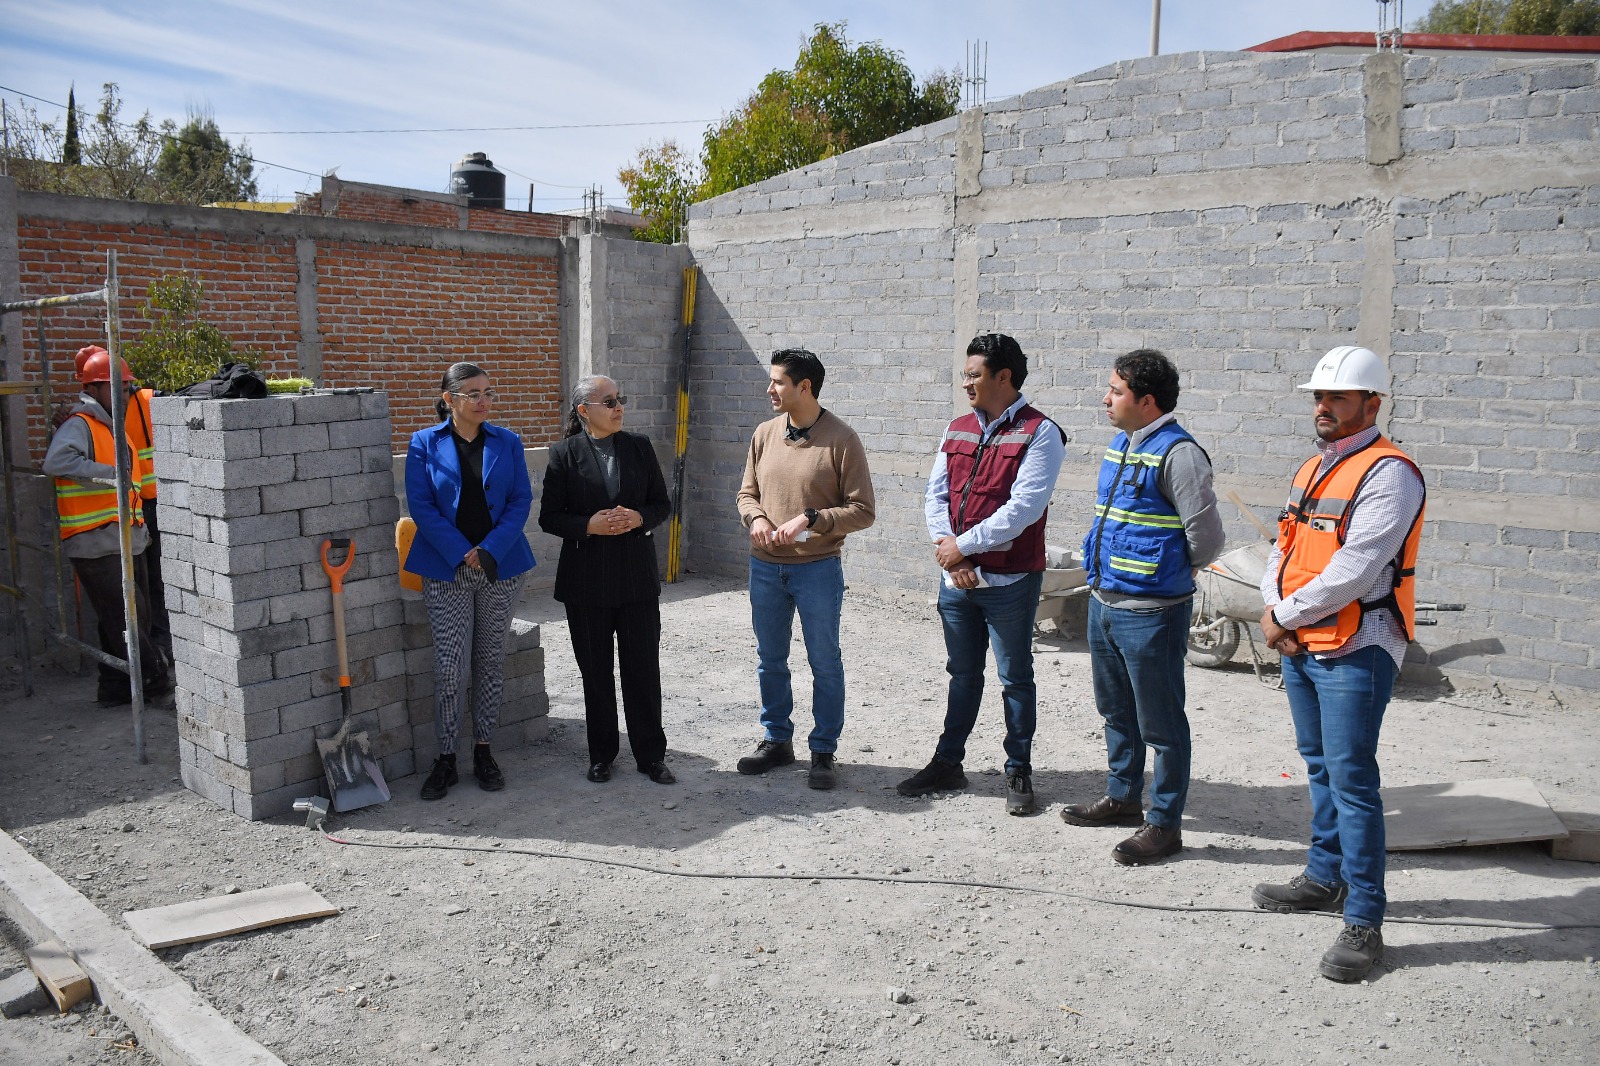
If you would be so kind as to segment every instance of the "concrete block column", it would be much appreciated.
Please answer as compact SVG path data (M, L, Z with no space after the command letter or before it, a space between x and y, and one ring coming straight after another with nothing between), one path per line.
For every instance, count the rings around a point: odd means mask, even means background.
M351 537L356 555L343 583L355 726L367 732L387 778L413 772L406 652L393 529L399 510L392 483L388 397L370 391L277 396L256 400L157 399L153 405L163 534L162 561L172 622L182 778L188 788L248 819L286 813L294 798L326 791L314 738L337 728L341 715L330 584L319 555L326 537Z

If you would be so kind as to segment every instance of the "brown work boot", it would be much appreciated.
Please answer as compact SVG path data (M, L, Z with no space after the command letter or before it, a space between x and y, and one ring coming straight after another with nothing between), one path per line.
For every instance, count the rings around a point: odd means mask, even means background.
M1089 804L1068 804L1061 810L1061 817L1067 823L1080 826L1137 825L1142 823L1143 813L1138 801L1119 801L1106 795Z
M1165 828L1147 822L1131 836L1114 847L1113 856L1116 861L1124 865L1140 865L1156 862L1177 852L1182 848L1181 830L1176 828Z

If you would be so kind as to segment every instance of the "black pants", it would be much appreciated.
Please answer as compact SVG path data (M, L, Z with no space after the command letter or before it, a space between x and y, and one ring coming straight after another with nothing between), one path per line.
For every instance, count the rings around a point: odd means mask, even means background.
M157 499L143 499L142 510L150 544L141 556L144 560L148 590L150 630L151 637L164 653L166 660L170 663L172 659L172 641L168 609L165 598L165 588L161 570L161 544L157 513Z
M96 613L100 648L110 655L126 659L127 650L124 638L125 622L121 562L118 554L96 558L71 558L71 562L83 591ZM169 680L165 658L151 638L148 589L144 552L134 557L134 570L142 674L147 687ZM102 663L97 665L99 673L98 696L103 699L128 698L131 688L129 677L115 668Z
M660 628L659 602L653 599L629 604L602 606L566 604L571 640L583 683L590 763L610 764L617 756L620 748L613 663L613 640L618 661L628 738L636 764L642 772L665 757L667 744L663 729L659 656Z

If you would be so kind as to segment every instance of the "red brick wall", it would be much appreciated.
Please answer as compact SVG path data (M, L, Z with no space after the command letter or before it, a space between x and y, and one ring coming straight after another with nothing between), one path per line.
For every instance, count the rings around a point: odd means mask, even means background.
M204 316L242 347L254 347L266 356L261 368L270 374L293 374L297 365L296 261L293 240L264 240L241 244L218 235L176 234L159 227L109 227L105 224L18 217L20 291L25 299L93 290L104 285L107 248L116 248L118 256L121 331L124 341L135 339L151 324L142 311L149 283L174 270L188 269L205 281ZM51 388L58 398L75 396L79 388L73 376L73 356L81 346L105 343L105 308L92 304L49 310L43 317L52 368ZM24 314L23 380L39 381L40 364L35 314ZM40 403L29 402L28 421L34 460L42 459L45 419Z
M300 213L314 213L349 219L454 229L460 228L460 212L456 205L423 198L406 198L398 188L393 195L373 192L359 187L341 185L331 211L327 209L326 196L309 199L300 205Z
M560 358L557 302L558 260L551 255L449 250L318 236L313 227L327 228L307 218L305 236L316 241L318 329L325 386L374 386L390 393L397 451L403 450L411 431L431 421L441 373L452 361L471 360L490 368L502 397L494 420L521 433L530 446L557 440L560 427ZM300 321L296 293L298 271L293 234L252 232L234 214L213 233L164 225L65 219L31 211L26 194L18 205L20 295L25 299L96 289L103 283L107 248L118 250L123 340L135 339L148 325L140 311L149 283L171 272L190 270L206 282L203 316L236 342L263 352L262 370L274 375L294 374L299 364ZM53 367L52 390L73 396L72 356L81 345L104 342L104 311L95 305L47 311L44 324ZM21 377L37 382L40 370L34 315L25 315ZM34 401L28 410L31 462L43 459L45 411ZM451 230L460 216L450 207Z
M318 242L318 302L326 385L334 387L380 384L389 392L396 444L402 447L412 431L434 422L441 375L452 362L471 361L487 369L500 396L492 420L521 434L528 445L552 442L559 437L561 373L557 311L557 260L332 242Z

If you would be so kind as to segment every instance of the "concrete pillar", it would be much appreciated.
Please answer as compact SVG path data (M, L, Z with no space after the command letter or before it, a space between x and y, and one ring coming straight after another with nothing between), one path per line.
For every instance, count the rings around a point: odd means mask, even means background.
M975 106L959 114L956 142L954 225L954 346L952 365L951 397L953 410L963 410L964 402L961 375L964 369L966 347L978 331L978 290L980 249L970 208L982 191L980 178L983 158L984 110Z
M1395 51L1384 51L1367 55L1363 61L1363 77L1365 112L1366 156L1368 164L1385 165L1401 158L1401 133L1399 120L1403 96L1403 55Z

